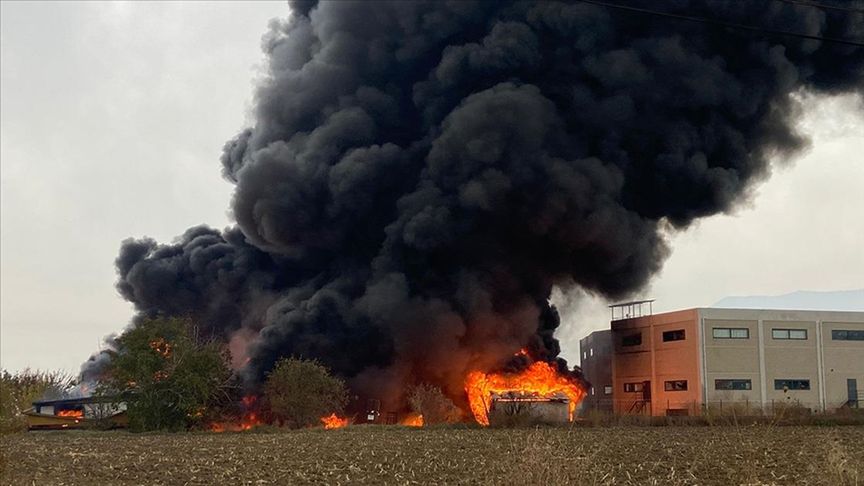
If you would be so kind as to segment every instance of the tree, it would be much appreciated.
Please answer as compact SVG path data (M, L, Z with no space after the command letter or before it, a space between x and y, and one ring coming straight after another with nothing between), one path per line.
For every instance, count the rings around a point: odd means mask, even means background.
M342 380L331 375L328 369L316 361L291 358L284 358L278 361L266 380L264 392L274 419L287 426L297 428L320 424L320 418L332 413L341 414L348 400L347 388Z
M131 430L183 429L200 422L208 408L216 403L226 394L231 373L229 356L222 346L214 341L201 342L190 320L172 318L148 319L127 331L116 340L116 349L101 384L100 394L119 396L126 400Z
M39 399L46 399L61 398L74 384L72 377L61 371L46 372L27 369L13 374L4 369L0 374L0 433L18 431L26 428L26 422L21 413L31 407L32 402Z
M413 388L409 397L409 401L414 412L423 416L423 424L428 425L446 423L451 423L459 421L461 417L461 412L450 399L445 396L439 387L424 383Z

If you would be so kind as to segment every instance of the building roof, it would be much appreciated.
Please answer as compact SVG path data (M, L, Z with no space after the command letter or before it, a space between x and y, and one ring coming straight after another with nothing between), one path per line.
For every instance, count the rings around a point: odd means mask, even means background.
M32 402L32 406L50 406L54 405L75 406L93 403L117 402L124 401L120 397L102 396L91 396L87 397L82 397L47 400L40 400Z

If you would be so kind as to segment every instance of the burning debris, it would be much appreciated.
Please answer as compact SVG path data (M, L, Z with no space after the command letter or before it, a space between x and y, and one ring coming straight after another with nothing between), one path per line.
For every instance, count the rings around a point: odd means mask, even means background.
M320 419L325 429L333 429L345 427L349 425L349 420L346 416L345 418L339 417L334 413L330 415Z
M290 18L272 23L263 43L270 67L256 91L253 123L224 146L222 174L236 186L231 209L237 224L222 231L202 226L189 229L174 242L162 245L149 238L125 240L116 261L119 293L136 306L139 319L156 316L191 316L203 334L237 347L236 367L250 389L256 389L281 356L315 358L348 381L355 394L381 398L389 410L404 410L405 390L418 383L432 383L463 405L485 424L491 394L511 391L544 398L564 393L571 413L585 392L560 358L555 332L560 318L548 301L553 285L575 286L616 299L643 287L669 254L664 228L684 229L694 220L729 210L770 172L769 158L791 156L808 143L795 129L800 93L861 92L864 52L858 47L655 17L569 1L519 2L396 2L293 2ZM862 16L779 2L718 2L697 0L663 5L668 12L827 38L855 37ZM107 355L96 355L84 369L85 379L103 366ZM537 362L511 356L523 346ZM157 353L172 352L157 343Z
M59 417L68 417L80 419L84 417L83 410L59 410L54 414Z
M235 421L224 421L211 423L209 428L213 432L225 432L227 431L236 432L249 430L264 423L259 416L258 405L258 398L254 395L248 395L243 397L241 401L243 409L243 413L239 419Z
M576 407L586 394L585 386L575 378L561 373L548 363L539 361L533 363L520 372L510 373L487 373L476 371L469 374L464 382L470 408L477 422L483 425L490 425L489 414L497 403L515 403L552 402L565 403L567 407L566 419L572 422Z
M424 423L423 415L414 413L410 414L401 420L399 423L401 425L413 427L423 427Z

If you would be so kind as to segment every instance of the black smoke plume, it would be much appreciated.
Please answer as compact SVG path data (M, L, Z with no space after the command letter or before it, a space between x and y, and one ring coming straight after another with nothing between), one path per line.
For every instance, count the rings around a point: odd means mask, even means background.
M192 316L208 333L230 342L236 354L250 360L236 363L250 384L258 383L281 355L317 358L342 375L361 393L396 401L404 385L420 381L435 382L457 397L467 370L497 368L523 346L536 358L554 362L560 350L554 334L560 318L549 302L552 285L575 286L616 299L643 287L667 258L666 228L683 229L696 219L727 211L769 172L769 158L791 156L808 142L794 127L802 93L863 92L864 51L859 47L655 16L572 1L513 2L391 1L294 2L288 20L274 20L262 43L270 68L255 92L254 124L225 145L222 172L236 187L231 207L237 225L222 231L196 226L168 245L145 239L124 241L117 263L120 293L137 307L138 318L160 315ZM695 1L625 2L631 6L820 37L864 39L863 14L777 1Z

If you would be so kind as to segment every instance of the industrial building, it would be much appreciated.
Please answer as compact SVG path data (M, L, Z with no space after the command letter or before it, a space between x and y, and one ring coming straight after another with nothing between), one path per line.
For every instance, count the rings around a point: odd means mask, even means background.
M864 397L864 312L696 308L657 314L643 311L651 301L638 301L615 306L610 330L596 331L579 342L585 377L592 385L584 407L611 410L621 414L690 415L701 413L707 408L737 407L754 412L792 404L815 411L830 411L845 407L859 408Z

